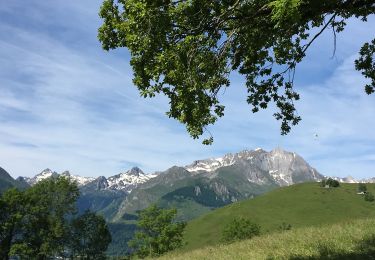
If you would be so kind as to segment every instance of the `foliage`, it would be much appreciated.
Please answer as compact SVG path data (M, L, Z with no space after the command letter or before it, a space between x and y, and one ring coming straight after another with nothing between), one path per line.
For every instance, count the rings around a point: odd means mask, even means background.
M79 191L77 185L64 177L49 178L36 184L31 188L25 191L25 196L27 200L24 229L23 244L27 249L27 253L22 250L16 253L25 253L29 256L37 256L42 258L53 255L62 255L65 249L64 247L69 236L66 218L73 215L76 211L75 204L79 195Z
M225 226L222 236L224 242L232 242L240 240L249 239L250 239L255 236L259 236L260 234L260 226L248 219L247 219L240 217L233 219L230 223Z
M99 216L92 212L86 211L85 213L78 217L74 219L71 224L71 249L75 256L85 259L105 259L104 253L107 249L111 241L111 235L104 219L102 216Z
M339 187L340 185L340 184L338 180L334 180L330 178L326 181L326 185L327 184L331 187Z
M22 223L25 210L25 197L23 193L14 188L12 188L3 193L0 199L0 259L8 259L13 245L17 245L19 242L19 238L23 233L22 228Z
M367 189L367 188L366 184L362 183L359 183L358 186L358 192L362 192L366 193Z
M374 195L370 192L366 192L365 197L364 195L364 200L367 201L371 202L375 200L375 199Z
M356 69L362 72L362 76L363 75L371 80L371 84L366 84L365 89L366 93L370 95L371 94L375 92L375 61L374 57L375 51L375 38L372 42L364 44L360 51L360 57L359 59L355 61Z
M339 187L340 185L339 181L335 180L331 178L327 178L329 179L323 179L321 182L321 187L327 187L325 186L332 187Z
M302 119L297 114L294 102L300 98L293 85L294 75L297 64L303 60L311 44L326 30L331 30L336 40L336 33L343 31L347 20L352 17L366 21L367 17L375 13L375 7L372 0L347 1L341 0L262 0L256 1L234 0L207 1L199 0L166 1L158 0L104 0L100 12L103 23L99 30L98 37L105 50L127 47L131 54L131 63L134 73L134 82L143 97L153 97L160 92L169 98L170 108L167 115L183 123L192 137L197 138L203 134L207 126L213 124L224 115L224 107L219 101L219 92L229 86L229 73L236 70L246 78L247 101L252 107L254 113L262 109L266 109L270 103L275 103L278 110L274 115L277 120L281 120L281 133L285 134ZM373 93L375 86L375 69L373 57L375 47L375 40L364 45L360 52L360 57L356 62L356 69L373 82L365 87L368 94ZM209 145L213 141L212 136L202 142Z
M292 229L292 225L285 222L284 222L279 226L279 230L282 231L287 231Z
M7 259L14 257L24 259L47 259L59 257L65 257L68 252L70 257L75 257L74 248L72 250L72 234L74 234L75 242L80 239L85 235L96 235L105 233L102 226L106 227L103 219L91 213L88 218L79 217L75 220L76 206L76 202L79 195L77 184L64 177L52 177L39 182L27 190L20 191L16 189L7 190L0 198L0 259ZM73 223L80 223L82 229L95 224L95 231L91 233L86 229L80 233L76 231L80 229L75 225L73 230L69 223L70 219ZM102 252L106 249L97 244L96 249ZM101 244L107 241L106 237L102 238Z
M135 254L142 258L149 256L154 257L182 246L182 239L183 231L186 225L184 222L174 222L177 212L175 209L162 209L157 207L156 205L153 205L139 213L139 219L137 225L139 229L135 234L134 239L129 242L129 246L133 249Z

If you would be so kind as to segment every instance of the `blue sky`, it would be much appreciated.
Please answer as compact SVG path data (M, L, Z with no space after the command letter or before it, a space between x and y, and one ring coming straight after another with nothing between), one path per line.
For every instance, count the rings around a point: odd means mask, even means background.
M13 0L0 3L0 165L14 176L33 176L48 167L57 171L69 170L73 173L85 176L110 176L137 165L147 172L163 170L173 165L186 165L197 159L221 156L226 153L259 147L270 150L278 146L298 153L324 175L364 177L375 176L375 95L367 96L363 90L365 80L354 68L354 60L362 44L375 36L375 20L372 16L367 24L351 19L344 33L339 34L336 54L332 59L333 45L332 34L327 32L310 48L307 59L297 68L296 85L302 99L296 104L303 121L287 136L280 136L279 123L272 118L273 108L253 115L246 103L246 92L242 77L234 73L231 77L231 86L220 96L226 107L226 115L210 129L215 139L213 146L203 146L200 141L191 139L186 132L184 126L165 116L169 103L163 96L152 99L142 99L132 84L132 73L128 53L125 49L108 52L103 51L96 37L101 22L97 15L101 1L95 0L80 0L30 1ZM316 132L320 138L313 138Z

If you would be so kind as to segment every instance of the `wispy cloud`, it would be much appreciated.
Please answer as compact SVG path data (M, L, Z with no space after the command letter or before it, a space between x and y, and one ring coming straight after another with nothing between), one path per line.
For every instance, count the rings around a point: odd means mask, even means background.
M68 169L75 173L88 176L111 175L137 165L149 172L165 169L173 165L185 165L196 159L222 155L228 152L236 152L242 149L260 147L271 149L279 145L299 153L324 174L364 176L374 174L375 137L371 130L375 126L371 120L375 109L374 97L362 94L363 78L353 70L353 58L368 33L354 22L351 31L357 32L356 45L349 41L352 32L342 35L343 46L339 46L335 60L329 60L329 55L319 54L319 50L332 40L327 35L312 49L308 60L301 67L297 81L303 100L297 104L303 120L287 137L280 137L279 124L272 117L273 109L252 115L246 101L246 92L241 77L233 73L232 84L221 97L227 106L226 116L210 129L216 139L213 146L207 147L189 137L183 126L165 116L169 103L163 96L150 100L142 99L132 84L132 74L127 51L123 50L106 53L102 51L96 37L96 30L100 23L97 13L101 1L32 1L26 6L21 0L14 0L0 6L0 165L14 175L33 175L47 167L60 171ZM313 137L314 133L319 133L318 141Z

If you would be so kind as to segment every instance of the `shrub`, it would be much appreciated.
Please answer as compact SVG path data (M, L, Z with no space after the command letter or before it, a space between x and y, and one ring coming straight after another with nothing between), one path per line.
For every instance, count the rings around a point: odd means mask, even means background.
M367 192L364 197L365 201L367 201L371 202L375 200L374 196L371 192Z
M339 187L340 185L339 181L335 180L331 178L325 179L327 180L323 179L321 182L321 186L324 187L327 185L330 187Z
M367 189L366 184L362 183L359 183L358 188L358 192L362 192L366 193Z
M226 225L223 232L223 241L226 242L233 242L239 240L250 239L255 236L258 236L260 233L260 226L257 224L252 222L251 220L240 217L236 218Z
M279 226L279 230L281 231L285 231L293 229L292 228L291 224L289 224L285 222L284 222Z

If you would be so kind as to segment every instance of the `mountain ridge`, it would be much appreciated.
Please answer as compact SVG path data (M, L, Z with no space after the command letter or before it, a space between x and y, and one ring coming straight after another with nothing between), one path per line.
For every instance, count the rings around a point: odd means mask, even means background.
M72 175L69 171L65 171L60 174L47 168L33 177L17 177L22 178L29 184L32 185L41 180L48 177L60 175L69 177L77 181L78 185L81 186L85 185L100 178L111 181L108 184L111 189L125 189L120 185L116 185L124 175L132 176L134 172L136 177L140 177L145 181L140 181L135 177L133 181L138 184L153 178L169 169L162 171L156 171L153 173L144 173L139 167L135 166L129 170L107 177L103 176L93 177L85 177L78 175ZM294 157L298 157L303 158L295 152L289 152L278 147L268 152L259 147L253 150L248 150L246 149L236 153L228 153L221 157L214 157L196 160L190 164L183 166L173 166L184 168L192 174L198 174L203 172L210 173L220 168L232 165L236 159L243 157L247 154L256 153L267 153L276 155L282 151L288 153ZM354 178L351 176L342 177L321 175L325 178L332 178L345 183L375 183L375 177L358 179ZM283 176L276 174L280 170L275 168L270 170L270 173L276 178L282 179ZM133 184L131 180L129 184ZM251 157L247 158L251 160ZM141 176L138 175L140 172ZM317 173L317 171L313 168Z

